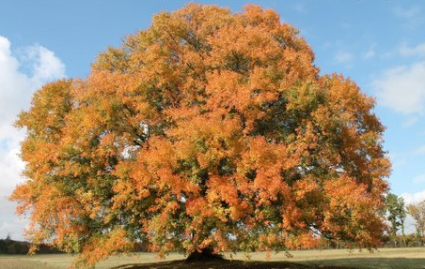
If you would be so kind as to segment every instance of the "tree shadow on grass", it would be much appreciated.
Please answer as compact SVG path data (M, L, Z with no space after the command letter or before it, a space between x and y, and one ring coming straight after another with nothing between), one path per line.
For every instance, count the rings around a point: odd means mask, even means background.
M163 262L144 264L130 264L118 266L110 269L189 269L256 269L318 269L316 268L325 269L349 269L346 267L325 266L308 265L296 263L284 262L272 262L250 261L231 260L213 261L201 262L203 261L193 262L189 262L185 260L179 260L177 261Z
M110 269L196 269L366 269L425 269L425 252L424 254L424 258L356 258L334 259L307 261L303 263L293 263L284 261L272 262L229 260L200 262L188 262L184 260L143 264L130 264L118 266Z

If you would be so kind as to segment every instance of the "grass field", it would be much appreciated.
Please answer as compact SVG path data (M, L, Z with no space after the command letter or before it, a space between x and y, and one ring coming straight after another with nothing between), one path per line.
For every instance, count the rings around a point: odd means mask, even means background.
M233 255L233 259L238 260L245 260L244 264L236 262L230 263L225 266L217 263L205 265L197 264L190 265L190 269L203 268L219 269L224 268L302 268L304 264L315 268L328 268L332 266L335 268L348 268L399 269L425 269L425 248L399 248L397 249L381 249L373 253L366 251L359 252L358 250L350 252L346 250L324 250L320 251L316 250L296 251L291 252L292 258L285 257L284 253L272 254L267 263L263 263L266 259L265 253L252 253L249 262L246 256L240 253ZM0 256L0 269L65 269L70 265L75 256L69 255L55 254L57 255L39 255L29 256L7 255ZM145 253L129 256L114 256L100 263L95 267L99 269L124 268L135 267L129 265L142 264L147 264L138 268L167 269L177 268L177 269L189 267L188 264L176 263L170 263L170 261L184 259L183 255L173 254L169 255L165 260L159 260L155 254ZM288 263L296 263L301 264L300 267L296 267ZM165 263L158 264L158 262L165 262Z

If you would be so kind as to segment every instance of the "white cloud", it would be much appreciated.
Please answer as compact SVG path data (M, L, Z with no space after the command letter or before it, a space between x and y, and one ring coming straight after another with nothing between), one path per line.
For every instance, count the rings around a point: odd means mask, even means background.
M424 57L425 55L425 43L419 44L413 47L408 46L407 43L402 43L399 49L399 52L401 56L406 56L404 57L411 56L415 56Z
M29 98L24 94L30 87L30 80L23 74L17 71L19 66L18 60L11 56L10 47L10 42L5 38L0 36L0 86L0 128L9 123L21 108L24 103L28 103Z
M415 204L421 202L425 200L425 190L419 192L411 194L412 193L404 193L400 195L404 200L406 205L413 204Z
M61 78L65 76L65 68L63 63L55 56L53 52L41 46L37 45L18 50L18 55L12 54L11 45L7 38L0 36L0 207L1 211L0 226L0 238L4 238L8 233L15 239L23 239L22 230L26 225L27 221L19 218L13 214L15 205L7 200L16 185L24 180L21 175L24 164L18 157L20 142L24 136L23 132L14 128L12 124L19 112L28 108L32 97L33 93L46 82Z
M37 45L36 46L28 47L25 51L30 62L32 62L31 70L33 74L30 81L36 85L40 85L45 83L46 81L50 81L64 76L64 70L65 72L64 64L55 56L53 52L41 46Z
M0 224L0 238L4 238L8 235L15 240L24 240L23 232L27 226L28 228L28 222L26 218L16 216L13 204L9 203L1 203L0 206L1 217Z
M386 71L372 82L372 86L375 91L378 100L378 104L382 105L404 114L423 113L425 104L425 85L424 81L425 73L425 62L420 62L409 66L402 66L390 69Z

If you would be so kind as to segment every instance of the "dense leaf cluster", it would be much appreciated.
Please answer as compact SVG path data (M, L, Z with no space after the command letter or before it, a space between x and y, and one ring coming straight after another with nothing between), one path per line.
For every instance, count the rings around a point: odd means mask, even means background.
M17 125L26 128L27 136L22 145L22 157L26 163L25 175L29 180L15 189L12 199L19 201L19 212L30 211L32 223L28 236L36 243L48 241L65 251L82 253L81 263L91 264L116 252L129 250L134 242L144 242L162 253L177 250L189 253L209 248L217 252L241 249L247 251L313 247L319 237L352 242L365 247L377 245L383 228L383 218L377 212L383 210L387 184L384 179L389 173L390 165L382 149L382 125L372 111L375 101L363 94L354 82L340 75L321 75L313 63L314 57L312 50L290 25L281 23L277 13L248 5L243 12L235 14L224 8L191 4L176 12L156 14L150 27L126 38L121 48L111 48L99 55L87 79L59 81L46 85L34 95L31 108L20 115Z

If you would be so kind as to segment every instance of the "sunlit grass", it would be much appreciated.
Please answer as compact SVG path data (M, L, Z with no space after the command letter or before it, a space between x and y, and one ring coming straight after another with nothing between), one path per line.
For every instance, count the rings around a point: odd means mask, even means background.
M0 255L0 269L24 269L24 268L20 266L21 262L25 266L33 264L35 267L25 267L25 269L42 269L44 268L49 269L66 269L71 265L76 256L64 254L42 254L38 255L34 255L30 256L26 255ZM152 253L141 253L139 254L121 255L113 256L106 260L96 265L96 269L107 269L126 264L153 263L163 261L170 261L186 258L182 255L176 254L170 254L164 259L159 259L157 255ZM8 268L2 265L11 264ZM47 265L44 267L39 265Z
M318 267L323 266L336 266L356 268L398 269L425 268L425 248L386 248L370 252L367 250L354 250L350 251L345 249L337 250L316 250L294 251L290 253L294 256L291 258L287 258L281 253L271 255L270 261L281 261L294 262ZM265 253L255 253L251 255L251 260L265 261ZM243 258L243 255L239 254L234 257L238 259Z
M3 269L59 269L46 263L42 263L42 262L28 260L16 257L10 258L5 258L4 256L0 256L0 268Z

